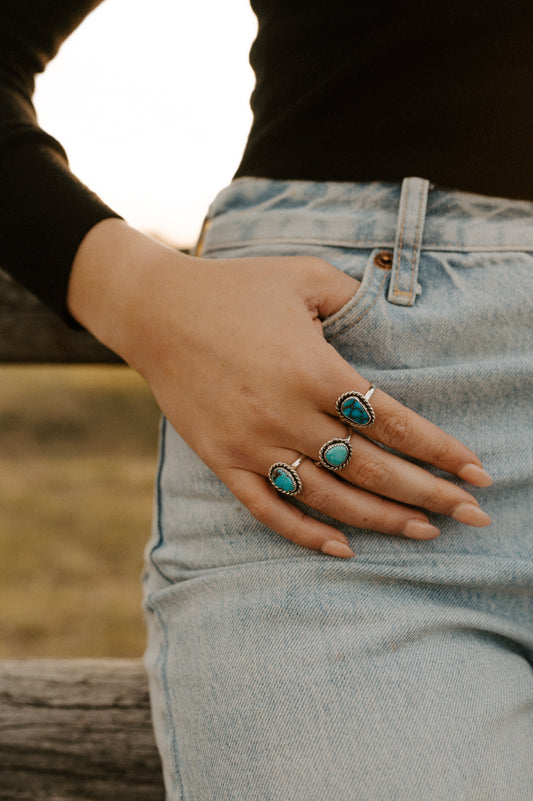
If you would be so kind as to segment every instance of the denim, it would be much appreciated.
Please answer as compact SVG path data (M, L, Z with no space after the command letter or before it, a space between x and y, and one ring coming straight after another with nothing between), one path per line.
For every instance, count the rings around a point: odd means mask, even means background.
M432 541L414 541L341 525L356 556L347 561L301 548L258 523L163 419L153 529L146 553L144 584L148 639L145 659L150 681L154 726L163 764L169 801L530 801L533 797L533 741L532 502L533 450L531 446L533 203L449 191L418 178L365 184L292 182L240 177L220 193L209 210L199 252L211 258L300 255L320 256L361 281L354 298L322 324L326 338L364 377L472 447L495 480L490 489L469 488L495 522L488 528L471 528L439 515L428 516L443 534Z

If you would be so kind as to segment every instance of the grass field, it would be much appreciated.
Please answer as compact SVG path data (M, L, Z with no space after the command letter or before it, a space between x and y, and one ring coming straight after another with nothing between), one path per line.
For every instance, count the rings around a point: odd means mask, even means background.
M0 657L60 656L134 656L142 654L144 639L139 578L142 564L142 550L149 534L159 412L145 384L131 369L118 367L5 367L0 367Z

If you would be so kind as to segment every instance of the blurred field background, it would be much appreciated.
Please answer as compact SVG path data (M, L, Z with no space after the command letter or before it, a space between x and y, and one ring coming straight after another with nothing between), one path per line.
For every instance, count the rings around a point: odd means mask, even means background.
M1 366L0 371L0 658L46 657L140 656L144 646L144 628L141 609L140 579L143 549L149 535L159 414L146 384L127 367L31 366Z

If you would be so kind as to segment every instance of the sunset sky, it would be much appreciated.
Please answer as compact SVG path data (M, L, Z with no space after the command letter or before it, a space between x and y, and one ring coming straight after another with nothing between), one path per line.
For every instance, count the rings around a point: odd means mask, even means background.
M228 183L240 159L251 120L248 98L253 87L253 74L248 63L248 52L256 30L255 19L246 0L105 0L67 41L38 82L35 102L41 126L61 141L68 154L72 170L130 223L179 245L194 242L207 206L218 190Z

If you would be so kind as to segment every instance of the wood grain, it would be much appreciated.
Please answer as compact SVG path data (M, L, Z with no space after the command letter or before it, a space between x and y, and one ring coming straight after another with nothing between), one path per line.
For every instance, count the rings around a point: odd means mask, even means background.
M12 801L163 801L164 794L160 763L154 740L150 716L147 681L141 661L128 659L52 660L0 660L0 800Z

